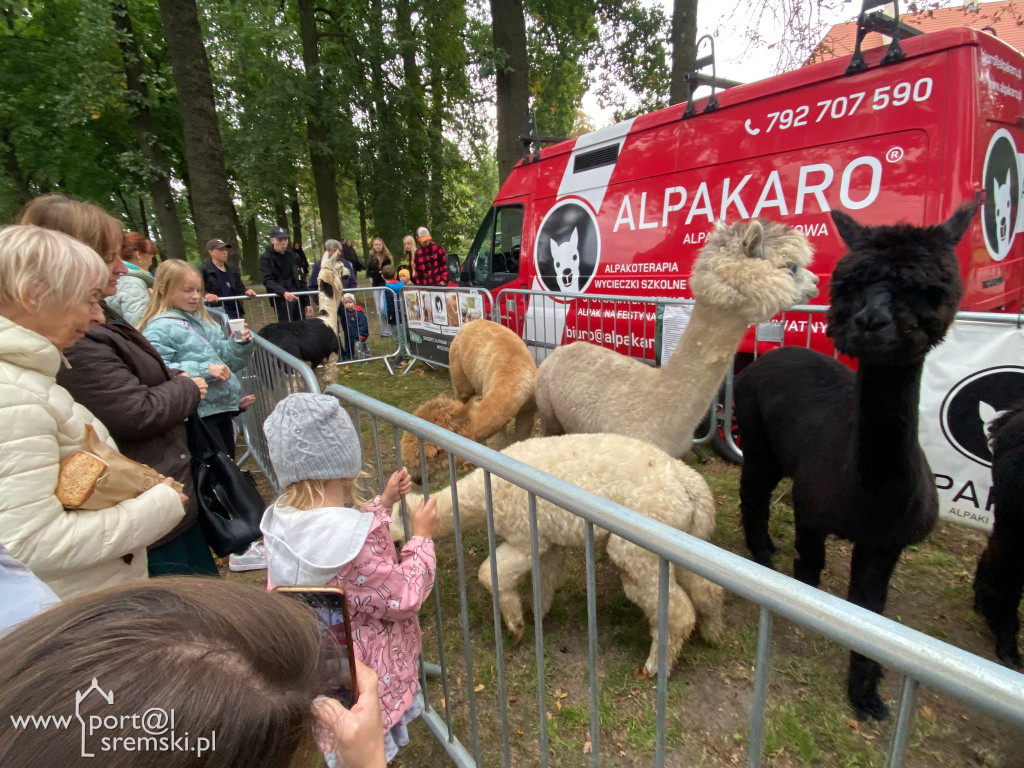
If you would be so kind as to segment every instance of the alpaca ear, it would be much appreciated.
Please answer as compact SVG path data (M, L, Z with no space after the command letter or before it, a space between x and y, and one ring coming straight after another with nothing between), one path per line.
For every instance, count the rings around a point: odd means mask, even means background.
M977 211L978 205L974 202L960 206L949 219L941 225L955 244L959 242L970 227Z
M762 224L757 220L752 220L748 225L743 240L743 245L744 251L749 258L763 258L763 238L764 236Z
M844 212L839 210L832 210L831 215L832 219L841 238L848 248L852 249L857 247L865 238L867 233L867 228L857 222L850 216Z
M574 228L571 234L569 243L572 248L575 249L578 243L578 235L577 228Z

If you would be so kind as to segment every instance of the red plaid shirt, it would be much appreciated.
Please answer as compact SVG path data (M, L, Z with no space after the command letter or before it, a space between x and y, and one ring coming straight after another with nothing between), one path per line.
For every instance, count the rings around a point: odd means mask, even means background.
M427 245L419 248L414 255L415 277L414 282L419 285L432 286L448 286L448 275L447 256L445 250L433 241Z

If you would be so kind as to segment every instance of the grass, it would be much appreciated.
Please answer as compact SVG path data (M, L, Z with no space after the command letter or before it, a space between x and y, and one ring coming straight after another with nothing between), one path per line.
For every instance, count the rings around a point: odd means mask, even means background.
M847 650L781 618L775 622L762 764L774 768L825 766L868 768L885 765L890 723L866 724L854 720L845 698ZM670 766L732 766L744 764L757 637L758 607L732 595L726 602L727 631L721 642L712 646L694 637L687 643L669 681L666 717L666 764ZM602 559L597 567L599 752L602 766L649 766L655 750L655 685L633 675L648 653L650 640L645 616L624 595L614 568ZM987 658L993 658L991 637L971 608L971 576L985 538L963 527L942 522L928 540L906 551L893 579L887 616ZM566 564L566 578L544 623L544 715L551 766L585 766L591 759L585 580L581 558ZM1024 734L931 690L920 690L905 765L915 768L1024 768ZM463 538L469 641L482 766L502 765L496 656L491 597L475 577L487 551L485 530L468 530ZM428 680L428 698L440 714L450 713L455 734L468 749L472 748L467 678L454 539L439 539L436 590L441 602L440 631L449 672L449 692L445 697L440 680ZM519 644L502 628L505 692L512 766L538 765L537 674L528 576L519 584L528 624ZM339 383L407 411L449 387L446 370L431 371L420 363L407 375L389 375L380 362L340 367ZM737 499L739 469L716 459L700 465L691 454L690 460L707 480L717 503L718 526L712 542L746 557ZM421 721L409 728L412 740L391 766L447 765L446 753ZM781 484L769 529L779 549L775 564L789 573L794 555L792 508ZM850 549L844 542L831 541L821 588L845 596ZM433 597L421 611L424 658L434 662L440 657ZM379 424L385 476L396 467L390 425ZM881 689L883 698L896 699L902 680L898 673L887 670ZM363 453L373 462L373 439L369 419L362 420ZM447 485L446 472L432 487Z

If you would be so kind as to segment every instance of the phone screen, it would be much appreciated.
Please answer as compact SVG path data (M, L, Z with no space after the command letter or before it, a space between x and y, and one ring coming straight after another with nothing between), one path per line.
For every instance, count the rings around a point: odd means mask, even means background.
M274 590L304 602L313 609L317 617L325 663L329 677L327 683L328 693L348 708L355 704L356 694L354 657L345 593L340 588L324 587L319 588L279 587Z

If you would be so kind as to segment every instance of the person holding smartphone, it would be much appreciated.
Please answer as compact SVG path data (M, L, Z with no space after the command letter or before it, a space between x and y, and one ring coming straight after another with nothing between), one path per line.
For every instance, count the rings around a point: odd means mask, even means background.
M417 612L434 585L435 561L433 537L439 522L435 501L429 500L411 515L413 535L403 548L400 563L390 536L390 510L412 486L405 468L392 474L383 492L367 504L359 499L356 486L363 466L358 434L336 397L310 393L294 393L280 402L264 423L271 462L283 493L267 511L261 524L268 564L268 586L338 587L345 592L351 623L349 634L357 659L376 671L387 761L408 741L406 724L419 715L417 667L421 638Z

